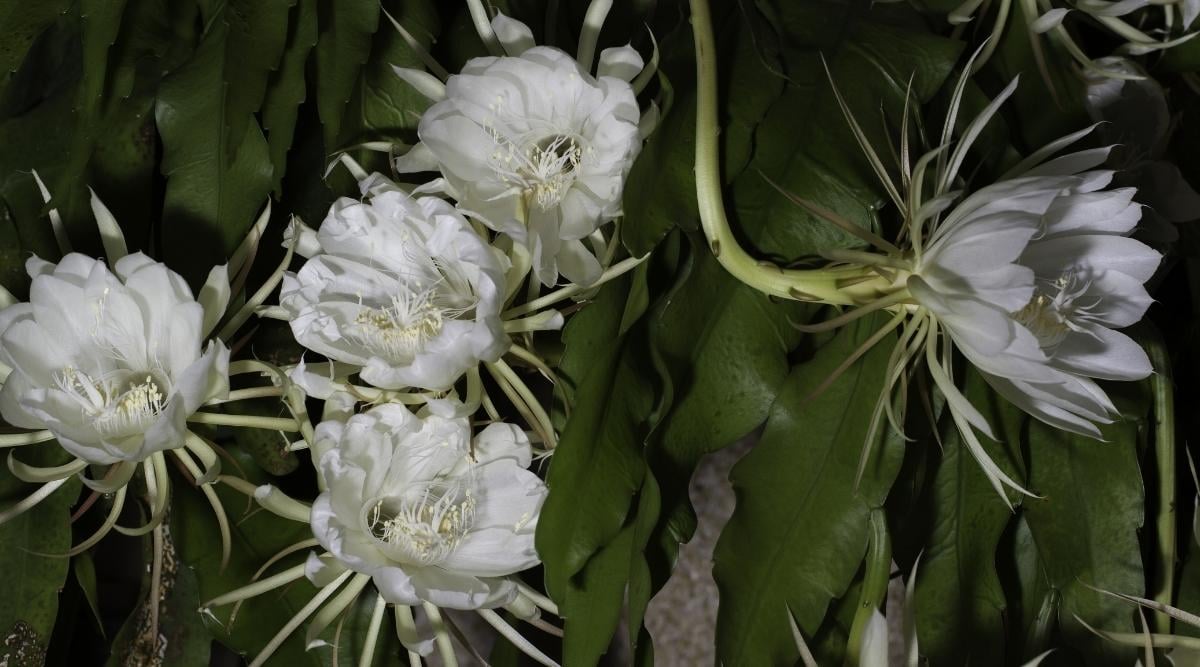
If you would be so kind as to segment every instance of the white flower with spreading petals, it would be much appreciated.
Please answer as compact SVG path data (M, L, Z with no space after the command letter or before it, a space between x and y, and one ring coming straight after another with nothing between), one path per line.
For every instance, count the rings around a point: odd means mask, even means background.
M863 277L843 292L860 308L805 330L828 330L882 309L894 311L893 319L860 349L860 353L900 328L859 469L868 461L871 440L884 415L900 431L907 394L897 390L911 362L924 362L968 451L976 458L995 489L1006 499L1004 486L1029 493L999 467L983 447L976 432L995 438L988 421L958 388L952 366L958 349L996 391L1033 417L1067 431L1100 439L1099 425L1112 422L1118 411L1097 380L1139 380L1153 372L1148 356L1136 341L1116 330L1139 322L1152 300L1144 286L1160 265L1161 254L1129 236L1142 216L1142 207L1133 201L1135 188L1108 189L1115 172L1097 168L1109 158L1110 146L1047 159L1092 132L1094 126L1053 141L1026 158L995 182L962 197L960 171L975 140L1018 84L1015 79L953 138L959 108L971 68L967 66L955 89L938 148L900 167L909 177L899 186L885 170L876 170L903 215L901 234L896 245L865 231L861 234L882 252L832 251L830 256L862 269ZM876 152L859 136L872 164L883 164Z
M203 403L228 393L228 349L217 340L204 347L204 339L224 308L223 302L209 317L180 275L138 252L118 259L112 271L102 262L80 254L68 254L56 265L33 257L26 265L32 280L29 301L0 310L0 363L12 369L0 390L0 415L10 424L23 428L49 430L68 452L88 463L103 464L141 461L156 452L184 446L187 419ZM224 266L214 271L224 280Z
M393 604L414 605L422 602L453 609L488 609L508 604L518 596L517 584L505 577L538 564L533 542L538 515L548 489L529 469L532 449L524 433L515 426L499 423L490 425L473 438L468 418L418 417L399 404L383 404L343 421L324 421L316 428L316 449L323 452L318 465L328 489L312 505L311 524L315 537L342 567L371 576L383 598ZM309 576L315 581L324 581L329 564L313 556Z
M469 223L449 203L435 197L414 198L377 177L363 183L364 193L371 193L364 201L342 198L335 203L316 234L316 244L298 243L302 252L315 252L298 272L285 274L279 299L299 343L331 359L360 367L363 381L383 389L419 388L438 391L449 389L465 372L482 362L496 361L510 345L498 315L504 298L506 259L474 231Z
M441 171L441 187L465 209L496 231L503 233L529 249L535 274L543 284L553 285L560 273L575 284L592 284L603 269L585 241L603 224L620 216L623 185L641 145L640 112L631 80L643 69L641 57L631 47L610 48L601 54L598 75L594 77L575 58L553 47L533 46L528 27L500 15L492 22L509 56L473 58L442 87L422 72L398 69L400 76L423 85L435 102L422 116L418 129L420 143L396 162L399 172Z
M1143 243L1127 237L1142 216L1141 206L1133 202L1134 188L1101 191L1112 180L1112 171L1091 170L1106 158L1107 149L1070 154L1027 171L1023 175L982 188L953 209L933 235L907 284L916 301L936 316L946 334L997 391L1031 415L1061 429L1100 438L1096 423L1108 423L1117 410L1093 379L1136 380L1148 376L1152 369L1145 351L1129 337L1114 330L1139 322L1152 300L1143 285L1157 269L1161 255ZM970 421L986 432L986 424L973 413Z

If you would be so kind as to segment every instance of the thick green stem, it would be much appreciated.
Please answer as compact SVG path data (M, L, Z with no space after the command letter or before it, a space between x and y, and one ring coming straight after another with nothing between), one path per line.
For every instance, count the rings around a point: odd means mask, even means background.
M851 305L855 300L839 288L839 283L845 276L834 271L818 270L789 270L753 258L740 246L733 234L726 216L721 188L718 142L719 137L716 44L707 0L690 0L697 67L697 94L695 172L698 208L702 227L714 255L726 270L743 283L770 295L788 299L821 302L838 305Z
M859 665L863 634L875 611L883 605L886 599L891 569L891 547L884 509L873 509L870 516L871 534L866 558L864 582L859 604L852 622L847 645L845 665L853 667Z
M1166 605L1173 605L1177 546L1176 486L1176 448L1173 385L1171 363L1159 332L1147 322L1143 326L1145 348L1151 360L1155 373L1151 377L1154 396L1154 429L1155 461L1157 472L1157 515L1155 519L1158 561L1152 599ZM1173 620L1165 614L1155 613L1152 621L1155 632L1170 634Z

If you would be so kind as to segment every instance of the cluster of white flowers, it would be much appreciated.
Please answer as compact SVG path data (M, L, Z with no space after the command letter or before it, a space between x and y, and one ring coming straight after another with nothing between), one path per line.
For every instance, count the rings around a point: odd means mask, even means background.
M312 554L304 567L210 600L206 608L241 600L305 574L320 590L313 604L350 599L373 581L380 605L394 606L399 637L414 657L436 651L451 665L454 657L440 610L474 610L530 657L543 664L555 664L492 610L501 607L550 632L559 631L539 619L541 611L557 612L553 604L514 576L538 563L533 537L547 486L530 468L536 453L550 454L556 438L547 411L504 358L507 353L536 368L546 369L535 353L519 345L531 331L560 329L564 318L552 307L637 265L635 257L614 264L618 239L602 227L620 216L623 185L654 115L644 124L632 81L645 70L641 57L629 46L602 52L597 77L589 72L591 57L573 57L555 48L534 46L527 27L499 14L488 25L496 48L507 53L470 60L461 73L441 79L422 71L398 69L397 74L433 101L418 123L420 142L394 163L398 173L438 172L426 185L406 186L364 171L346 155L340 159L360 182L361 199L339 199L316 230L294 223L284 243L307 261L295 272L282 271L279 304L262 312L288 321L297 342L328 361L304 360L275 378L291 392L325 400L323 419L295 447L310 449L323 493L310 505L290 498L272 486L240 487L280 516L308 522L324 553ZM482 380L483 369L527 422L534 441L521 427L502 421ZM476 432L471 418L482 409L489 425ZM325 626L317 621L308 629L311 646ZM270 655L270 647L251 664L258 665Z

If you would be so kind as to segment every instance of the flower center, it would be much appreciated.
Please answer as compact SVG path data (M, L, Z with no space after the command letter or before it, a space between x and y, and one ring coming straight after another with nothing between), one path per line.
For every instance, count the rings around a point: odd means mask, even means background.
M442 329L446 313L434 303L434 289L418 292L404 290L392 296L389 306L373 308L364 308L355 319L364 345L383 358L396 362L407 362L416 356L430 339L438 335Z
M587 150L578 137L562 134L546 136L517 145L493 132L496 148L491 157L493 167L501 179L519 189L528 205L535 206L544 211L558 206L574 183Z
M433 482L416 485L399 497L384 497L369 505L364 517L368 533L374 537L386 555L396 561L426 566L441 563L454 551L473 526L477 502L469 479L458 478L447 482Z
M1077 303L1078 298L1086 291L1089 285L1088 281L1079 278L1073 273L1066 273L1054 280L1040 280L1036 283L1032 298L1023 308L1012 314L1014 318L1034 334L1043 350L1052 350L1064 340L1069 333L1076 330L1071 318L1086 310Z
M57 386L79 405L101 435L106 438L127 436L143 432L155 422L165 407L167 383L152 373L126 371L117 373L115 377L97 379L84 372L72 367L66 367L56 377Z

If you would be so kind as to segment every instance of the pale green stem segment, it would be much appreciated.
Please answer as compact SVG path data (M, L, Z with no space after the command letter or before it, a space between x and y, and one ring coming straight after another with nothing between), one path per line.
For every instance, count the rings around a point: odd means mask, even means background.
M150 595L146 603L149 607L150 623L150 635L152 639L154 649L151 653L156 655L159 638L160 596L161 583L164 555L164 548L165 536L163 527L161 523L154 526L152 537L152 560L150 590Z
M193 423L239 427L257 428L287 432L298 432L302 429L295 419L287 418L279 418L249 415L241 415L201 412L197 412L188 417L188 421Z
M290 583L305 576L306 564L302 563L282 572L262 580L234 590L203 603L201 608L212 608L252 598Z
M543 610L555 615L559 615L559 611L555 603L549 598L518 580L514 580L520 593L532 601L537 606Z
M60 479L45 483L36 491L12 506L0 513L0 526L17 516L28 510L44 500L56 490L67 482L70 477L65 477Z
M554 449L557 442L550 417L540 402L526 384L502 358L494 363L487 363L486 368L519 411L534 428L542 439L546 449Z
M420 655L409 648L407 648L420 642L411 608L404 605L394 605L394 619L396 636L406 648L409 657L410 667L421 667L422 663Z
M288 637L319 607L352 575L354 571L348 570L322 589L294 616L284 626L269 642L248 667L261 667Z
M506 55L503 48L493 30L487 10L481 0L466 0L472 22L485 47L491 56L502 56Z
M275 564L287 556L302 550L319 546L319 541L314 538L310 538L287 547L278 552L264 563L255 573L251 578L249 582L255 582L269 569ZM228 625L232 626L244 601L240 599L234 606L230 613Z
M1154 408L1155 460L1157 471L1158 512L1155 521L1158 545L1157 554L1159 560L1152 599L1164 605L1171 605L1174 601L1175 573L1177 550L1176 481L1177 454L1176 449L1173 384L1171 364L1160 333L1147 322L1143 329L1147 334L1142 340L1155 372L1150 378L1154 395ZM1152 624L1155 632L1170 633L1172 629L1172 618L1160 612L1153 615Z
M226 323L219 332L217 337L223 341L228 341L265 301L281 282L295 252L295 243L289 243L282 260L270 277L264 283Z
M627 258L615 264L602 273L599 279L590 285L584 286L575 284L569 285L510 309L501 314L501 318L507 320L512 319L522 315L540 310L575 295L595 288L625 273L641 264L649 258L649 254L639 258Z
M278 397L283 395L284 391L283 387L269 386L255 387L234 390L230 391L227 397L223 399L215 399L208 402L207 405L212 405L247 399L270 397Z
M1156 633L1111 632L1095 628L1075 615L1076 620L1086 628L1095 634L1110 641L1130 646L1142 647L1148 639L1154 648L1173 649L1200 650L1200 638L1195 637Z
M719 137L716 44L707 0L690 0L697 66L697 96L695 169L697 201L702 227L714 255L725 269L742 282L769 295L795 300L823 302L838 305L851 305L854 301L839 288L837 274L822 270L790 270L753 259L738 243L733 234L726 216L721 188L718 148Z
M335 619L339 617L356 599L372 578L365 574L356 574L347 586L323 607L316 614L308 625L305 636L305 645L308 650L314 648L322 643L319 637Z
M478 612L480 616L523 653L538 663L547 667L560 667L557 663L538 649L492 609L479 609Z
M49 467L39 467L26 464L17 460L10 451L8 458L8 467L13 476L24 482L31 483L44 483L69 477L84 470L88 464L80 459L74 459L64 465Z
M86 551L96 544L108 534L116 523L123 508L128 488L124 486L116 490L111 509L109 513L99 529L88 538L68 551L66 555L71 556L77 555Z
M884 510L876 508L871 511L870 520L871 532L865 566L865 576L859 604L853 619L847 643L845 665L852 667L859 664L863 634L874 612L882 606L886 598L891 568L891 545Z
M592 0L586 11L577 49L577 60L585 71L591 71L594 63L596 49L600 33L606 18L613 4L613 0Z
M361 667L369 667L372 665L383 619L384 613L386 609L386 602L382 596L377 595L371 618L367 636L365 640L361 656L358 665Z
M142 462L142 466L148 501L151 506L151 516L147 523L135 528L127 528L119 525L113 526L116 531L127 536L136 537L147 534L159 526L165 517L169 499L170 488L165 466L165 458L163 452L156 452ZM161 475L157 470L162 466Z
M446 624L438 607L428 602L421 602L435 636L435 644L445 667L458 667L457 659Z
M219 498L210 484L197 485L210 505L217 521L221 540L222 553L220 569L223 572L229 561L231 553L231 531L227 516ZM186 450L178 448L170 450L198 483L204 476L199 466Z
M48 430L37 431L24 433L4 434L0 434L0 448L16 447L46 442L54 439L54 435Z

